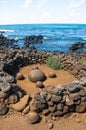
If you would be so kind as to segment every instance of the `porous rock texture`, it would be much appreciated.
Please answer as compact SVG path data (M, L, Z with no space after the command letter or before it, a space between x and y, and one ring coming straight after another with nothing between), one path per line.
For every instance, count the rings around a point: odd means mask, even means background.
M85 84L86 82L86 77L82 77L80 81L79 79L77 84L76 81L67 85L63 86L64 85L59 85L53 88L52 89L51 91L47 91L47 89L43 90L35 95L34 99L34 103L33 104L35 108L35 111L39 113L41 112L44 116L45 115L51 114L56 117L59 116L61 116L67 113L74 112L76 112L81 113L86 111L86 84ZM81 81L82 81L85 85L81 85Z

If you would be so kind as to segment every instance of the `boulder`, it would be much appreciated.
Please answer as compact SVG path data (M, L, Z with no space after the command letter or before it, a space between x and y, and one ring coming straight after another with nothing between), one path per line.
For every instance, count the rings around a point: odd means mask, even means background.
M31 70L29 74L29 77L30 81L35 82L40 81L44 81L46 76L45 75L41 70L37 69L33 70Z
M69 46L69 50L74 51L80 50L84 48L85 47L85 43L79 43L81 42L73 44L70 48Z
M28 115L28 120L30 124L34 124L39 122L40 121L40 117L39 114L38 114L34 112L29 112Z

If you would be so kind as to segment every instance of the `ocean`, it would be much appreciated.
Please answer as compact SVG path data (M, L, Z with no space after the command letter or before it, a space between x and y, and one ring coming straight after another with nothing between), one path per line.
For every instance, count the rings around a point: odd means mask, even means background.
M5 31L4 35L9 38L13 38L18 39L26 37L24 36L35 35L42 35L44 36L43 43L41 44L35 44L36 49L39 50L49 51L53 52L51 51L60 52L69 52L69 47L73 44L79 42L86 42L86 24L19 24L17 25L0 25L0 32L2 29L2 31L4 30ZM23 41L20 40L17 44L18 44L20 48L21 47L23 46ZM86 52L86 48L82 51Z

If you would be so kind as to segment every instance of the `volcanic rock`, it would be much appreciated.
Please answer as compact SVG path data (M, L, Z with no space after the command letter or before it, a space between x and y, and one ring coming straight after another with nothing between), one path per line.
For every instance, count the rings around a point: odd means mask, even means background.
M7 105L3 104L0 104L0 115L4 115L8 112L9 108L8 109Z
M5 81L1 83L0 82L0 87L1 91L6 92L10 90L11 89L11 85L6 81Z
M71 83L67 85L67 91L68 89L71 93L75 93L79 91L80 89L77 84Z
M81 113L85 112L86 110L86 103L84 102L83 101L80 105L76 106L76 112Z

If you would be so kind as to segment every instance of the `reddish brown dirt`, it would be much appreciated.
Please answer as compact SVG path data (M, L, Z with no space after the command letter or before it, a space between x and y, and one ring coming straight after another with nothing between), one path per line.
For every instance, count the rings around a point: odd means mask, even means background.
M35 66L38 66L45 74L47 78L43 83L45 85L51 85L56 86L60 84L64 84L65 85L75 80L74 76L72 76L69 72L62 70L54 70L50 68L44 64L42 65L38 64ZM25 67L21 69L20 68L20 72L24 75L25 79L20 81L19 79L17 82L17 84L28 93L32 96L34 96L34 94L39 90L35 87L35 83L32 83L28 78L29 72L32 68L34 65L30 65L30 66ZM56 73L57 77L55 78L49 78L48 76L49 72L53 72L52 71Z
M29 124L27 120L27 115L23 116L22 117L21 113L13 112L13 114L9 114L5 117L0 117L0 130L42 130L46 129L44 130L49 130L48 125L48 121L50 120L49 117L44 118L44 116L41 122L37 124L33 125ZM86 114L79 114L73 113L72 115L59 118L55 121L50 121L54 123L54 127L53 130L86 130ZM53 70L45 65L37 65L46 75L47 76L47 80L44 83L44 85L53 85L55 86L59 84L67 84L71 82L76 79L71 75L71 74L63 70L58 71L54 70ZM28 78L29 71L31 70L32 66L28 66L23 68L19 71L24 75L25 79L20 81L18 79L17 83L19 86L32 96L34 96L34 94L39 90L35 87L35 83L30 82ZM56 73L57 77L54 79L48 78L48 74L50 71L54 71ZM47 122L44 121L48 120L47 121Z

